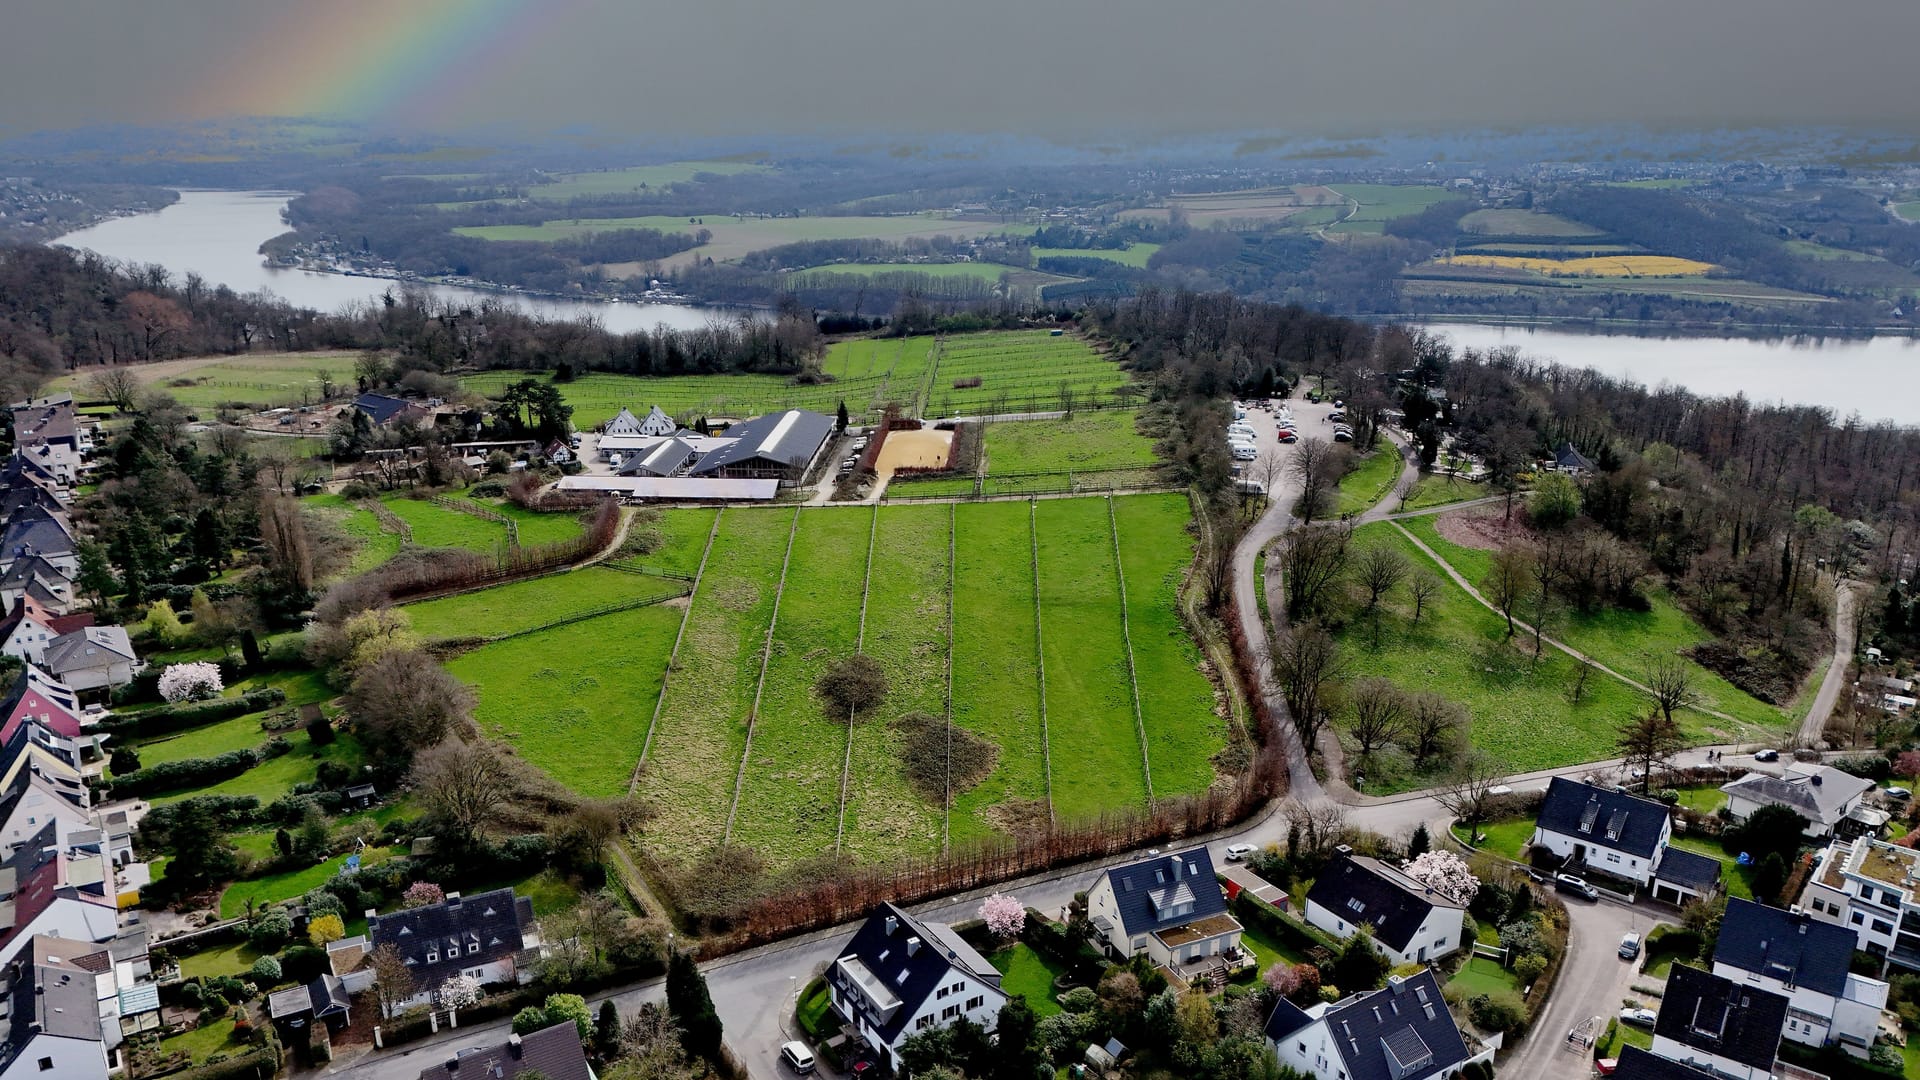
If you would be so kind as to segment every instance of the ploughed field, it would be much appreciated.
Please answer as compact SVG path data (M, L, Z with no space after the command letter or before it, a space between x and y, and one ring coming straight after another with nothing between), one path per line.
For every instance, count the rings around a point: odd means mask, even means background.
M449 670L478 689L481 726L515 743L527 759L588 796L637 795L651 811L637 841L665 865L686 865L724 842L752 848L773 867L836 852L869 861L935 853L952 844L1147 807L1150 799L1202 793L1216 780L1212 759L1233 737L1177 609L1177 590L1191 560L1190 506L1182 494L978 504L665 511L657 550L620 561L642 571L699 575L692 595L660 600L670 583L604 568L509 586L562 595L494 604L486 591L416 606L416 624L435 637L499 636L449 662ZM831 665L859 652L873 658L889 683L882 704L855 718L827 706L815 687Z

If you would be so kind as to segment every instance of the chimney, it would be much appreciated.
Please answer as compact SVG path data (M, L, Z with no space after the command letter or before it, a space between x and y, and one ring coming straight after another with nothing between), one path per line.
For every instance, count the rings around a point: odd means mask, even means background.
M508 1044L509 1055L514 1059L519 1060L523 1055L523 1047L521 1035L516 1034L509 1035Z
M1344 857L1351 856L1353 852L1352 846L1345 844L1340 844L1335 847L1336 854Z
M885 926L885 931L887 936L891 936L898 930L899 921L896 916L889 915L886 919Z
M459 1070L459 1060L457 1056L446 1059L444 1067L449 1074L457 1074Z
M1181 855L1175 853L1170 859L1176 880L1180 876L1181 876L1184 870L1184 861Z
M921 941L919 937L916 936L907 938L907 950L909 956L915 955L921 945Z

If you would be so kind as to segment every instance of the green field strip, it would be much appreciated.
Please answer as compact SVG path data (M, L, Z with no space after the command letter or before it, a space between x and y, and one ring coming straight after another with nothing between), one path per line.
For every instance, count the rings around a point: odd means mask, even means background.
M1179 586L1192 561L1195 542L1186 529L1192 513L1187 497L1171 494L1116 497L1113 504L1119 539L1120 562L1127 582L1130 638L1140 693L1145 737L1154 771L1154 793L1159 797L1203 793L1216 779L1211 759L1229 742L1228 723L1219 713L1215 688L1203 671L1201 654L1179 614Z
M1124 648L1127 678L1136 736L1141 752L1143 781L1149 805L1155 798L1152 769L1152 758L1148 744L1141 707L1140 692L1131 637L1129 610L1124 563L1121 559L1118 526L1113 506L1113 499L1105 498L1109 529L1116 571L1115 576L1118 592L1121 638Z
M800 508L796 506L788 522L788 529L778 576L774 583L772 606L766 622L751 702L747 714L742 751L739 757L723 841L730 844L737 817L741 794L752 749L754 732L761 710L775 634L779 621L780 607L792 562L792 555L799 524Z
M844 842L846 809L853 757L852 752L856 715L849 709L843 751L842 771L839 787L835 850L840 850ZM859 653L864 647L867 614L871 585L874 539L878 528L879 507L877 502L869 518L869 526L862 581L859 621L854 650Z
M511 741L522 757L585 796L610 797L623 793L647 739L647 714L633 705L655 695L665 675L681 612L670 606L657 604L622 611L483 646L459 656L446 665L451 674L477 688L479 700L474 717L483 730ZM589 654L596 661L584 668L577 658Z
M753 509L721 513L708 564L727 573L706 573L693 598L679 660L675 663L636 792L653 812L644 831L648 844L665 859L684 860L710 848L722 837L732 806L737 771L745 745L747 720L758 684L761 657L792 522L790 511Z
M666 598L683 593L685 585L672 579L634 575L594 565L406 605L414 630L425 640L448 640L479 637L494 638L526 631L577 615L625 603Z
M397 554L401 547L401 537L384 529L373 514L335 494L324 494L302 500L302 504L318 516L334 524L357 543L354 553L342 571L341 576L357 575L380 566Z
M711 508L661 510L657 530L661 542L654 550L643 555L618 556L619 561L671 573L696 576L706 561L719 511Z
M1086 820L1112 810L1146 805L1140 741L1131 734L1131 703L1126 683L1125 644L1114 612L1118 575L1104 500L1062 499L1035 502L1039 607L1048 632L1041 646L1046 680L1045 696L1054 806L1061 820Z
M948 552L946 594L946 634L944 696L944 718L951 743L954 722L953 711L953 625L955 580L957 574L955 525L957 514L957 505L949 503L948 508L947 538ZM942 851L948 851L951 845L953 793L951 782L942 809Z
M950 832L954 843L1006 832L988 812L1015 799L1037 805L1042 828L1051 821L1038 651L1035 630L1035 579L1032 566L1031 503L1001 502L950 507L953 513L954 574L952 648L952 703L954 722L1000 747L997 765L981 785L956 797Z
M698 594L712 548L719 531L719 510L714 510L709 516L711 520L688 600L676 631L666 671L663 676L643 742L642 749L628 783L628 795L634 794L651 750L654 736L666 698L672 672L678 665L687 627L693 612L693 597Z
M903 760L903 737L895 722L911 712L941 718L945 710L947 568L944 554L949 544L949 514L944 506L887 507L878 515L864 651L881 665L890 685L886 702L871 719L864 719L854 728L850 793L847 806L846 850L863 860L880 861L905 854L924 855L940 850L946 817L939 804L920 795L907 780Z
M506 528L498 523L436 505L427 501L403 497L389 497L381 500L389 511L407 524L411 531L412 542L417 546L428 548L460 548L493 555L504 549L507 542Z
M525 509L510 502L481 504L515 523L519 542L522 547L533 547L576 540L586 531L581 513L544 512Z

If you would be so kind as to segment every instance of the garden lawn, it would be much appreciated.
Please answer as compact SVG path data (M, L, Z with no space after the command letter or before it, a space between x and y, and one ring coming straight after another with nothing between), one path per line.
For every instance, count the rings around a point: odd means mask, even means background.
M1276 963L1297 964L1307 962L1307 957L1269 935L1256 924L1250 924L1244 928L1241 937L1241 944L1253 953L1258 964L1259 972L1263 974Z
M848 735L848 717L831 713L813 688L830 663L854 655L858 635L868 538L873 518L873 507L814 509L798 513L785 589L778 602L764 684L733 819L732 840L758 850L772 864L779 865L833 851L839 827L842 771Z
M956 797L950 822L955 839L1011 830L995 808L1012 802L1034 807L1041 825L1047 822L1049 794L1045 743L1039 714L1040 696L1034 620L1035 583L1030 563L1022 554L1030 552L1029 503L999 502L954 506L955 576L952 675L953 721L1000 747L997 766L979 786Z
M205 1064L207 1059L216 1054L225 1054L230 1057L237 1056L248 1049L246 1038L235 1038L233 1021L223 1017L216 1017L208 1022L179 1034L162 1039L158 1045L158 1051L162 1056L182 1052L190 1054L193 1065Z
M499 636L528 631L560 620L619 605L674 596L686 591L683 582L595 566L577 569L407 605L415 630L427 641Z
M1511 859L1520 860L1522 850L1530 841L1535 829L1535 821L1530 818L1512 818L1481 824L1477 830L1487 838L1479 845L1485 850ZM1464 828L1455 828L1455 838L1465 841Z
M1713 814L1729 803L1729 796L1715 784L1706 784L1679 788L1679 805L1702 814Z
M424 500L389 495L382 500L391 511L411 527L413 542L416 546L426 548L462 548L486 554L492 554L502 549L507 540L504 526L472 515L452 510Z
M1358 459L1356 466L1341 479L1337 494L1336 513L1358 515L1370 509L1389 493L1399 477L1403 460L1392 443L1383 438L1378 449Z
M1105 499L1059 499L1034 503L1039 551L1039 603L1042 621L1047 723L1053 759L1053 800L1056 813L1062 821L1090 819L1105 811L1144 806L1147 792L1125 644L1121 634L1117 571Z
M1405 689L1431 689L1465 706L1471 715L1471 742L1514 772L1525 772L1613 757L1619 720L1640 706L1638 693L1612 679L1592 678L1579 705L1571 704L1568 692L1576 672L1572 659L1549 649L1536 664L1521 641L1507 639L1503 620L1445 580L1416 627L1410 621L1411 606L1395 599L1383 605L1379 648L1372 647L1372 619L1350 621L1339 635L1354 674L1386 676ZM1356 542L1396 545L1415 567L1432 564L1388 523L1374 523L1356 531ZM1368 794L1387 794L1426 785L1411 772L1393 776L1369 770Z
M397 534L386 531L371 513L336 494L320 494L303 499L302 504L314 515L335 525L355 543L355 550L339 576L350 576L366 572L388 561L401 549L401 539Z
M994 422L984 427L987 472L996 475L1105 469L1156 463L1152 441L1137 432L1138 411L1127 409L1077 413L1068 419Z
M1024 943L1017 943L991 954L989 961L1002 975L1002 990L1009 996L1023 996L1038 1018L1043 1018L1063 1011L1055 998L1054 980L1065 971Z
M1651 1051L1653 1038L1651 1030L1639 1026L1620 1023L1614 1018L1610 1025L1614 1032L1613 1037L1600 1047L1596 1057L1613 1058L1617 1059L1625 1046L1632 1046Z
M1422 475L1415 483L1402 503L1394 509L1398 511L1410 511L1431 508L1498 494L1497 490L1484 483L1473 483L1450 476Z
M679 659L669 683L636 793L654 812L644 836L656 854L671 861L684 861L718 844L724 834L746 732L746 724L760 673L760 658L795 510L748 509L721 512L709 564L711 568L691 602ZM626 703L643 724L653 715L653 701L630 694Z
M846 847L857 857L878 862L904 854L922 855L940 850L947 837L947 811L940 800L925 798L906 778L900 718L914 712L945 723L948 718L948 554L953 508L947 504L881 508L874 542L864 651L878 661L888 680L889 694L879 716L853 728L846 822Z
M198 952L178 958L184 978L207 977L221 975L243 975L262 954L243 939L239 941Z
M528 897L532 902L536 918L542 918L570 909L578 904L582 894L578 886L549 868L516 875L489 879L468 887L464 894L471 896L501 888L512 888L517 895Z
M1648 977L1658 979L1667 977L1673 964L1677 961L1690 961L1698 958L1694 946L1679 947L1668 945L1668 936L1675 928L1664 923L1648 934L1644 940L1645 962L1644 972Z
M274 688L281 690L287 697L286 705L275 708L327 701L337 695L336 690L328 684L323 672L311 667L302 666L269 670L239 679L227 687L224 696L235 697L255 689Z
M1489 958L1475 956L1469 958L1447 983L1447 988L1459 987L1469 998L1483 994L1494 996L1511 995L1517 998L1520 988L1519 979L1514 973L1501 967L1499 963Z
M837 1034L837 1029L827 1028L827 1019L831 1005L831 994L824 980L816 978L804 989L796 1006L796 1017L802 1030L815 1041L821 1041Z
M221 919L231 919L246 914L248 899L254 900L256 906L271 904L299 897L329 881L343 869L349 856L340 854L313 866L277 873L251 880L233 883L220 895L219 910ZM407 848L396 845L389 847L370 847L361 854L361 866L370 867L405 854Z
M150 799L154 805L165 805L196 795L253 795L264 806L289 793L296 784L314 781L321 761L331 760L357 770L363 757L361 747L351 734L342 733L328 746L316 747L302 733L296 732L288 737L293 748L290 752L267 761L235 777L207 787L185 789Z
M1215 779L1212 757L1226 745L1229 737L1227 721L1221 717L1213 686L1202 672L1199 649L1185 627L1178 610L1180 582L1192 560L1194 541L1187 531L1192 507L1184 494L1123 496L1111 500L1124 574L1131 647L1156 798L1205 792Z
M476 689L478 700L474 715L483 730L511 741L523 757L582 795L608 797L623 794L638 758L682 613L676 606L654 605L614 613L483 646L449 661L447 670Z
M259 746L272 737L261 726L263 714L253 713L197 728L160 737L150 741L131 744L138 754L142 768L184 759L213 757L227 752ZM305 734L297 730L289 735L290 741L304 741Z

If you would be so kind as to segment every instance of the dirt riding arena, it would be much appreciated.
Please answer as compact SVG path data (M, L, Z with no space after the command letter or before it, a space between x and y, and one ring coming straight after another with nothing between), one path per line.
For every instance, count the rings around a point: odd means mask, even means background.
M1524 521L1524 500L1516 498L1512 521L1508 523L1502 504L1494 503L1443 513L1435 519L1435 528L1448 541L1468 548L1494 550L1514 542L1527 543L1537 538Z
M902 468L940 468L947 464L952 446L953 432L937 430L903 430L889 431L875 464L876 473L883 479L890 478L895 470Z

